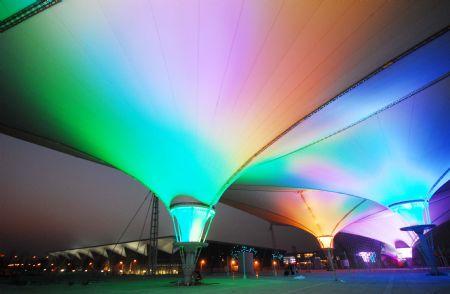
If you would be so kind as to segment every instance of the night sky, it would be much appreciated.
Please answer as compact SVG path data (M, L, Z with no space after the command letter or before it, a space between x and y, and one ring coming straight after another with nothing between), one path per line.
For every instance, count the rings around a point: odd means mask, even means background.
M43 254L50 251L109 243L114 243L144 198L148 190L137 181L117 170L7 136L0 133L0 251L36 254ZM271 246L272 242L267 222L220 203L217 207L217 213L209 235L210 240L241 243L258 246ZM276 226L275 231L277 247L290 251L294 245L299 250L317 249L317 244L311 235L293 228ZM144 207L122 241L138 239L146 211ZM161 203L160 236L173 235L172 224L164 207ZM148 237L148 229L145 229L144 237Z

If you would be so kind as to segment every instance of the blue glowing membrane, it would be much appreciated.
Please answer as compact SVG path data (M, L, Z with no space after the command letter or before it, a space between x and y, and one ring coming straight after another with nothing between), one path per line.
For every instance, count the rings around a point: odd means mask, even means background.
M411 226L416 225L421 225L429 223L428 216L428 201L410 201L396 204L390 206L391 210L400 215L406 223Z
M208 232L210 223L215 215L215 211L211 207L197 206L179 206L171 208L170 213L172 217L173 221L175 234L176 234L177 242L203 242Z

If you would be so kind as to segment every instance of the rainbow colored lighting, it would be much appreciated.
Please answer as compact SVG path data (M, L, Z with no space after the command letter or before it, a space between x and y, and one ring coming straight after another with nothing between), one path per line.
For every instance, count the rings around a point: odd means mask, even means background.
M370 2L264 1L107 1L65 0L0 35L0 96L7 100L0 109L1 125L36 137L57 149L67 151L108 164L134 177L156 193L168 208L176 195L189 195L206 205L214 205L233 182L250 158L285 130L375 68L426 38L447 23L446 18L432 17L433 25L424 32L420 21L429 21L430 16L419 13L407 28L409 32L419 27L422 33L407 37L402 33L406 27L397 18L406 17L410 7L419 5ZM355 99L361 106L348 108L339 117L347 117L352 112L352 120L364 117L367 113L392 102L392 97L386 97L380 104L378 95ZM441 59L437 67L432 58L426 58L423 72L413 75L421 82L441 72L446 60ZM402 40L385 40L387 27L394 36L401 36ZM432 5L433 12L445 11L444 4Z
M448 3L428 1L253 1L236 0L218 1L65 0L0 34L0 130L17 137L111 166L135 178L157 195L170 211L178 242L203 242L215 213L212 208L225 193L238 186L269 186L291 191L252 191L247 198L229 199L249 212L303 229L323 239L323 247L332 246L332 236L368 214L395 203L413 200L427 200L450 176L448 172L450 137L449 95L450 91L450 34L448 30ZM173 205L179 194L194 198L197 205ZM419 218L416 208L396 207L413 218ZM0 0L1 4L16 5L21 1Z
M237 181L238 185L253 185L325 190L357 196L372 200L386 206L396 203L413 200L427 200L432 196L431 191L445 182L439 179L448 174L450 154L445 147L450 144L450 117L448 113L449 105L450 79L446 78L419 92L411 94L408 98L386 110L334 135L281 157L260 163L246 169ZM413 108L415 115L410 115ZM450 61L448 67L450 73Z

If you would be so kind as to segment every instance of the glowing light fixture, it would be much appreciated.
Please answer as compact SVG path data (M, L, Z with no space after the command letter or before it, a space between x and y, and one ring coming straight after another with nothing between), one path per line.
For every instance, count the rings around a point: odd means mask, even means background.
M175 234L178 242L204 242L209 230L209 226L215 215L215 211L210 207L198 203L196 204L179 204L172 207L170 211L173 221Z
M328 249L333 248L333 236L320 236L316 238L318 240L320 245L322 249Z
M208 245L205 241L207 235L212 221L215 215L214 207L203 204L203 203L192 201L192 198L188 197L178 196L169 209L172 217L177 243L175 245L180 248L180 252L184 277L184 285L192 285L192 274L195 269L195 266L200 250ZM191 199L191 200L185 201L185 199Z

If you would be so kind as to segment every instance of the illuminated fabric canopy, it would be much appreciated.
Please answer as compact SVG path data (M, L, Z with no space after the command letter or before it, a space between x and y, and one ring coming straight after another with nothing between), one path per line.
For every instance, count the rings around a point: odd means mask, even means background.
M316 190L302 190L262 187L252 187L240 186L228 190L222 197L221 202L260 217L272 223L292 226L311 233L320 241L322 236L323 242L329 244L334 236L341 231L349 232L379 240L394 247L396 241L402 241L411 246L415 238L408 233L400 232L399 228L405 226L405 222L398 216L381 205L369 200L353 196ZM372 219L389 219L390 223L384 222L385 226L379 225L379 229L374 229ZM381 234L381 230L386 231L386 235Z
M446 32L415 49L392 64L388 63L386 67L370 76L329 103L323 108L302 120L287 133L269 147L258 157L258 161L270 159L292 152L321 140L355 124L399 102L445 77L450 72L450 62L447 57L450 46L450 33ZM405 120L402 115L398 120Z
M359 221L353 223L342 229L342 232L354 234L363 236L380 241L391 246L393 248L398 248L398 243L412 248L418 237L414 233L402 231L399 229L408 225L400 216L387 209L378 213L361 218Z
M136 178L156 193L168 207L177 195L188 195L208 205L213 205L250 159L292 125L372 71L447 25L447 3L431 1L409 2L385 1L244 1L95 1L67 0L0 34L0 119L2 131L66 152L113 166ZM364 117L368 111L353 111L352 120ZM370 108L369 112L390 103L388 99ZM427 183L435 175L423 175ZM278 169L282 178L287 169ZM251 178L253 171L242 180ZM420 180L417 187L424 188ZM373 138L381 144L385 141Z
M399 231L400 228L408 225L407 221L402 217L394 213L390 210L386 209L378 213L364 217L355 222L348 225L342 229L342 232L350 233L360 235L381 241L397 249L402 247L405 245L412 247L418 240L417 235L412 232ZM448 182L429 200L430 214L430 222L436 225L440 225L450 219L450 190L448 190L450 186L450 182ZM404 243L398 242L403 241Z
M428 200L439 187L449 179L450 155L448 148L450 141L450 79L448 75L450 68L450 60L441 60L447 67L447 73L423 89L410 88L411 94L400 102L342 131L288 154L249 168L237 182L241 184L312 189L318 189L359 196L372 200L387 206L403 202L412 207L417 205L409 202ZM450 43L446 37L448 51Z

